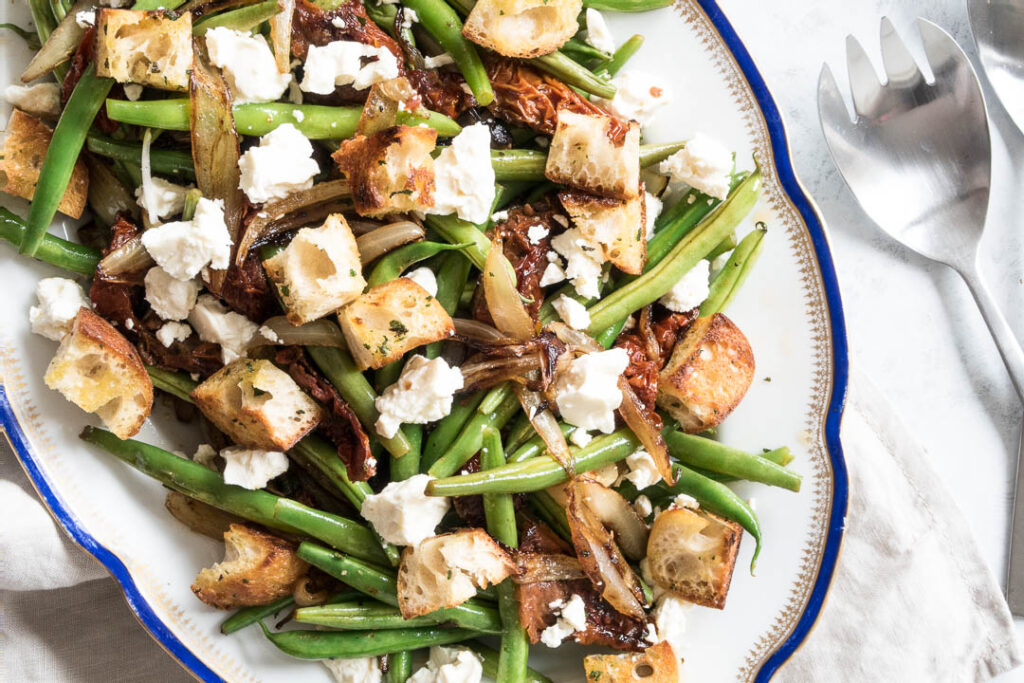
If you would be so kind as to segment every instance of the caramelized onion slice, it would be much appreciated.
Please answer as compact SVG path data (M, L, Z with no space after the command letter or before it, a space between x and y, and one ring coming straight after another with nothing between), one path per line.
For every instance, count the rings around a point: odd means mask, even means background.
M615 491L587 478L579 480L578 490L583 492L586 506L593 512L603 525L611 530L619 547L626 556L633 560L640 560L646 555L646 551L649 529L630 503L625 498Z
M568 502L567 515L573 543L582 568L594 586L600 591L603 598L619 612L636 620L645 620L643 591L637 578L615 541L611 532L606 529L593 511L586 503L586 488L581 485L584 480L578 478L567 485Z
M676 478L670 460L667 446L661 433L661 425L656 423L634 392L632 386L621 376L617 384L622 394L622 402L618 409L619 415L652 457L659 473L669 486L674 484Z
M518 571L512 578L515 583L524 584L554 581L568 581L586 578L578 559L570 555L563 554L519 553L516 557Z
M106 255L98 264L98 269L107 279L117 282L123 282L136 279L128 276L137 275L142 271L147 270L156 264L142 244L140 235L136 235Z
M507 335L520 341L531 339L535 333L535 324L523 304L516 286L514 275L510 265L504 256L502 240L496 237L491 244L482 274L485 298L488 310L498 330Z
M425 232L422 227L410 221L400 221L383 226L359 236L356 240L362 264L367 265L381 256L405 244L420 240L425 237Z
M41 47L26 67L20 78L23 83L28 83L47 74L61 64L69 60L77 49L87 29L78 25L76 16L79 12L91 10L97 6L98 2L91 0L80 0L70 8L65 17L61 20Z
M453 322L455 329L457 335L471 341L487 344L502 344L515 343L515 341L502 333L492 326L475 320L463 318L453 318Z
M292 18L295 6L295 0L278 0L279 12L268 20L275 61L279 73L284 74L290 72Z
M345 348L346 342L343 334L337 324L327 319L320 319L297 326L292 325L285 316L275 316L266 320L263 324L273 334L269 335L259 334L254 341L258 345L313 346Z

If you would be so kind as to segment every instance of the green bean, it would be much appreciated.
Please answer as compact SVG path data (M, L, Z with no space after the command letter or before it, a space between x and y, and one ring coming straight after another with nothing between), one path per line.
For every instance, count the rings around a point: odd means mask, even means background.
M617 88L604 77L600 76L589 70L562 52L556 51L545 55L531 59L530 63L539 69L559 79L568 85L573 86L589 94L606 99L613 99Z
M388 655L387 670L385 677L385 683L405 683L412 676L412 650L402 650L404 651L395 652Z
M669 7L673 4L673 0L584 0L584 7L605 11L628 12L644 12Z
M628 61L640 48L644 42L644 36L637 34L631 37L622 44L614 53L611 57L601 64L595 69L595 73L600 74L606 74L611 77L615 76L625 65Z
M520 620L514 585L510 579L497 584L499 612L503 626L498 667L496 678L497 683L518 683L525 680L529 650L529 640ZM482 499L488 532L499 542L511 548L518 548L518 536L514 506L512 496L507 494L485 494ZM499 431L488 427L484 430L482 450L480 455L481 471L490 471L506 465Z
M492 388L485 394L483 399L477 408L477 412L486 415L494 412L502 403L506 402L513 392L512 384L506 382L498 385Z
M517 398L511 394L492 413L482 414L478 410L476 414L470 418L451 447L427 470L430 475L437 478L448 477L454 474L475 454L480 450L482 444L483 430L488 427L500 429L519 411L520 407Z
M307 347L308 352L316 365L350 406L367 430L375 434L375 424L379 414L374 404L377 395L363 373L359 371L351 357L345 350L331 347ZM403 431L399 430L394 437L387 439L379 436L382 446L391 454L397 456L404 455L410 448L409 442Z
M341 631L337 632L305 630L296 630L273 633L263 625L264 634L278 649L294 657L307 659L350 658L387 655L391 653L459 642L476 637L477 632L466 629L448 629L432 627L403 629L372 632Z
M490 241L485 233L479 227L453 215L427 215L424 221L428 227L434 230L446 241L452 244L469 245L460 249L460 254L482 271L490 248Z
M465 645L470 649L480 658L482 665L484 674L491 678L495 678L498 672L499 652L488 646L482 643L476 641ZM551 679L539 672L531 668L527 668L526 672L525 683L552 683Z
M84 275L93 275L101 256L100 252L90 247L71 242L50 234L45 234L34 256L38 260L68 271ZM27 232L26 222L5 208L0 206L0 238L16 247L20 247Z
M675 431L665 435L665 440L671 455L686 465L786 489L798 493L801 485L801 476L760 455L751 454L725 445L719 442L699 436Z
M565 540L571 542L571 533L565 508L561 505L546 491L537 491L530 494L529 500L533 508L549 527Z
M459 306L461 293L467 281L472 266L471 262L458 253L447 253L434 258L432 262L437 284L437 290L435 298L450 316L454 316ZM443 342L433 342L426 347L425 356L429 359L436 358L441 354Z
M294 613L294 619L299 622L313 624L341 630L373 630L377 629L388 630L425 626L433 626L444 622L435 617L426 616L404 619L397 607L374 602L355 601L335 604L300 608Z
M167 370L158 366L146 365L146 369L155 387L189 403L193 403L191 393L199 384L183 373Z
M508 463L515 463L520 462L543 454L545 450L546 446L542 438L538 435L534 435L517 449L508 458ZM576 427L565 423L560 423L559 425L563 435L567 438L575 431Z
M488 471L438 478L428 484L427 495L440 496L473 495L488 493L518 493L538 491L566 481L568 477L564 468L550 456L545 455ZM575 450L572 454L572 463L577 473L587 472L624 459L638 448L639 441L629 429L621 429L611 434L595 437L586 447Z
M281 12L277 0L265 0L265 1L212 15L205 15L194 24L192 30L193 36L203 36L210 28L223 27L247 32Z
M89 64L81 76L65 106L54 130L40 170L27 220L27 229L20 247L20 253L30 256L35 256L52 221L70 180L90 126L98 112L104 98L115 81L96 77L94 64Z
M662 261L635 280L617 290L588 309L591 319L588 333L598 335L611 325L661 297L684 275L728 234L752 209L758 198L760 186L760 172L755 172L741 183L735 192L715 210L714 214L697 229L690 233L675 246Z
M726 238L710 252L706 258L708 261L712 261L723 254L733 250L738 246L737 236L735 231L731 232Z
M397 5L393 3L364 2L363 5L366 12L370 19L393 38L398 38L399 36L396 32ZM401 33L401 39L413 46L416 45L415 37L410 27L403 26Z
M182 221L189 221L193 219L199 201L202 197L202 192L197 188L190 188L185 194L182 216Z
M391 481L402 481L420 473L422 442L422 425L416 424L405 424L403 428L411 445L411 449L400 457L391 456L390 465Z
M398 379L404 366L405 358L387 364L374 372L374 388L378 394L382 393L391 385L395 383Z
M57 22L51 10L47 0L29 0L28 3L34 25L41 45L46 42L53 30L56 28Z
M546 179L544 174L547 161L547 152L542 150L524 149L508 149L506 150L491 150L491 161L498 181L542 181ZM640 146L640 163L643 168L658 163L686 146L684 142L662 144L645 144Z
M405 6L415 11L423 28L430 34L453 59L480 106L488 106L494 99L494 93L488 78L487 73L474 45L462 35L463 24L456 12L443 0L406 0Z
M676 483L667 489L672 496L684 493L695 498L702 507L713 513L737 522L755 539L756 547L751 563L751 572L753 572L761 547L761 530L757 516L747 503L740 498L735 492L723 483L714 481L681 464L673 464L673 471L677 478Z
M230 617L222 622L220 631L224 635L229 635L278 612L294 604L294 595L288 595L266 605L251 606L240 609Z
M610 60L612 58L612 54L598 49L586 43L575 38L570 38L566 43L561 46L560 51L570 58L579 63L584 65L589 61L599 60L603 62Z
M763 248L763 238L767 229L760 224L755 229L745 236L728 260L726 264L715 276L710 286L708 297L701 306L701 315L708 315L712 313L724 311L747 278Z
M380 561L385 559L372 532L364 526L352 520L308 507L290 499L279 497L262 490L250 490L225 483L221 475L197 463L187 460L162 449L134 440L121 440L108 431L89 426L82 431L81 438L108 451L115 456L174 490L218 508L263 525L290 533L307 535L366 560Z
M503 446L506 453L514 452L521 447L536 434L531 422L529 421L528 417L525 413L519 415L516 419L506 431L506 438Z
M8 30L16 34L25 42L27 47L33 51L38 51L42 46L36 33L12 23L0 23L0 29Z
M233 110L236 127L239 133L252 136L263 136L284 123L291 123L308 138L316 140L350 138L355 134L361 111L361 107L350 107L271 102L235 104ZM106 101L107 116L113 121L168 130L189 131L189 99L129 101L111 99ZM423 122L443 136L454 136L462 129L452 119L432 111L426 119L404 112L398 112L398 123L415 126Z
M62 21L67 15L67 10L61 2L60 0L50 0L50 8L55 18L58 22Z
M428 470L450 447L462 431L468 421L477 414L476 409L483 397L483 392L478 392L469 396L457 398L449 415L440 420L428 437L422 453L421 469Z
M333 551L311 543L302 542L297 551L299 557L343 582L350 587L388 605L397 606L397 581L394 574L368 564L343 553ZM441 622L449 622L484 633L501 633L500 619L497 610L473 598L457 606L437 611L430 614Z
M177 178L195 179L195 171L191 154L185 151L153 149L150 153L150 164L153 172ZM129 161L135 164L141 164L141 145L125 142L116 141L90 132L87 138L87 149L94 154L120 161Z
M367 287L372 287L398 278L407 269L411 266L445 251L462 249L472 246L472 242L457 244L450 244L427 241L422 241L408 244L393 251L379 259L367 279Z

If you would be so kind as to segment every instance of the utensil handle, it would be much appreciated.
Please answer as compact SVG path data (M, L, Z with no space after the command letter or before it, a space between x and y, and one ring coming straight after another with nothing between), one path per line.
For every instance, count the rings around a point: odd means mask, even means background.
M1019 616L1024 616L1024 501L1021 494L1024 490L1024 468L1021 463L1024 459L1024 431L1022 431L1018 457L1009 551L1009 561L1006 592L1007 601L1012 614Z
M1016 337L984 282L975 268L961 273L978 305L1019 396L1024 402L1024 353Z

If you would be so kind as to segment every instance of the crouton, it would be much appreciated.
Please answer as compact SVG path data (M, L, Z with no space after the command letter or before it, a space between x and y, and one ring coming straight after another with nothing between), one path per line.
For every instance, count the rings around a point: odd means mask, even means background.
M154 395L152 382L135 348L109 323L91 310L82 307L75 318L71 330L63 339L44 376L47 385L84 410L98 415L106 427L122 440L136 435L151 411Z
M416 210L422 211L434 205L434 164L431 153L435 145L437 134L434 129L398 125L390 127L368 136L359 135L343 142L332 158L349 181L355 210L362 216L380 216L392 213Z
M282 539L256 528L241 524L231 524L229 530L223 534L226 552L222 561L200 571L190 588L201 601L215 608L225 610L249 606L264 605L291 594L297 581L306 574L309 565L297 556L295 546Z
M635 121L625 124L610 116L598 114L581 114L561 108L558 113L557 126L549 147L545 175L551 181L568 185L593 194L622 199L635 198L639 192L639 153L640 127Z
M97 36L95 52L96 72L98 76L111 78L120 83L135 83L173 91L187 91L193 58L191 13L160 10L152 11L101 8L97 10L96 23Z
M645 201L643 192L628 200L599 197L576 191L565 191L558 194L563 207L572 219L574 225L587 240L601 245L605 258L625 273L636 274L642 273L646 258Z
M476 589L499 583L516 571L516 563L483 529L463 529L456 532L430 537L413 547L408 547L403 551L397 579L397 594L399 607L403 617L408 619L459 605L475 595Z
M360 295L366 286L356 240L342 214L331 214L320 228L305 228L298 231L285 249L263 263L266 273L276 286L291 323L297 325L312 321L334 312Z
M717 609L724 607L734 569L742 534L742 527L737 523L717 516L701 509L677 508L663 512L657 516L652 526L647 546L647 560L651 577L658 586L690 602Z
M614 683L681 683L681 675L677 656L668 642L661 642L640 652L617 655L588 655L583 658L587 681Z
M432 295L419 284L408 278L402 277L376 286L339 311L339 322L353 356L360 369L379 368L402 357L406 352L419 346L446 338L454 334L454 325L450 316Z
M191 530L196 533L218 540L222 539L224 535L232 524L243 523L242 519L208 504L175 491L169 491L165 499L165 507L172 516Z
M696 320L676 345L668 362L660 373L656 404L667 411L687 433L698 433L714 427L721 423L739 403L751 385L755 368L754 357L749 343L743 334L728 317L719 312Z
M462 31L464 36L475 43L508 57L531 58L554 52L569 40L579 29L577 18L582 8L582 0L479 0L474 6L467 18Z
M0 191L29 200L33 198L43 162L52 137L52 129L40 120L15 108L7 125L2 159L0 163ZM88 171L83 161L78 158L73 169L71 178L58 206L59 211L74 218L80 218L85 208L88 191Z
M248 448L286 452L318 424L322 416L321 407L303 392L291 377L268 360L239 359L223 368L196 387L190 395L206 418L237 443Z

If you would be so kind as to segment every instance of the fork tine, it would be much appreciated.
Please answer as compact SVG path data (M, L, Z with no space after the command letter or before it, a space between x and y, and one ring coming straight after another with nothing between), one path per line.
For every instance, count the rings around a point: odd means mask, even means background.
M823 126L830 128L836 128L852 122L851 116L830 68L826 62L823 66L819 76L817 101L818 105L819 117Z
M935 77L938 78L940 73L957 64L969 64L969 60L952 37L937 25L927 20L919 18L918 23L927 60Z
M882 17L880 30L882 59L884 70L890 84L906 83L921 78L921 72L905 44L898 34L891 20L887 17Z
M881 92L881 86L876 72L860 43L852 35L847 37L847 63L851 92L855 110L858 115L865 115L869 110L871 103L875 101Z

